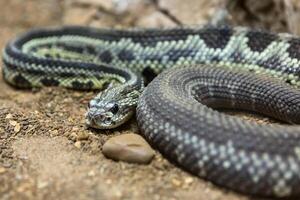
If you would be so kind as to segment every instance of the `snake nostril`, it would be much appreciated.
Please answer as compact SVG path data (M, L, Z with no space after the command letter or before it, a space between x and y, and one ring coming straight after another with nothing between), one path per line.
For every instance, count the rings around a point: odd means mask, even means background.
M97 114L99 115L95 115L95 118L101 120L105 117L101 114Z

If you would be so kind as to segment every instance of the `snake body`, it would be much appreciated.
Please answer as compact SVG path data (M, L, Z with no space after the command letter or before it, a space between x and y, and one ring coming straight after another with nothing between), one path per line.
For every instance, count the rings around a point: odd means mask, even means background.
M18 87L60 86L77 89L102 89L112 82L111 86L91 100L87 117L88 125L98 128L112 128L121 124L131 115L137 103L137 119L142 135L166 157L188 171L224 187L248 194L277 197L296 196L300 194L300 126L266 125L257 124L218 112L211 108L235 108L255 111L291 123L299 123L300 94L297 88L300 84L299 77L300 67L300 38L286 34L277 34L240 27L233 28L227 27L180 28L166 29L122 30L98 29L83 27L64 27L51 29L46 28L31 31L8 43L3 54L3 75L7 82ZM142 76L150 83L143 92ZM159 76L150 82L157 75Z

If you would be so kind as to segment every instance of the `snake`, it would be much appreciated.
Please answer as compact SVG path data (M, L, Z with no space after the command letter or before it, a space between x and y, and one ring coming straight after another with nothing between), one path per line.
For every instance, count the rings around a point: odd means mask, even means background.
M89 103L85 117L87 126L98 129L111 129L120 126L135 114L141 135L166 158L176 165L197 176L225 188L244 194L267 197L281 197L300 196L300 127L294 124L300 123L300 37L285 33L277 33L244 27L216 26L161 28L138 28L126 29L96 28L76 26L34 28L8 42L3 51L3 64L2 71L4 79L8 84L18 88L28 88L49 86L85 90L101 90ZM221 112L220 109L235 109L256 112L289 124L262 124L247 120Z

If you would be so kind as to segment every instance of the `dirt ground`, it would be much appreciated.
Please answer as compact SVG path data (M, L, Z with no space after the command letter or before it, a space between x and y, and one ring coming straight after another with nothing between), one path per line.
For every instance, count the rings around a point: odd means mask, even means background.
M187 173L168 162L158 152L150 165L139 165L113 161L104 157L101 152L102 145L109 138L115 135L132 132L138 133L135 120L114 131L97 131L87 129L84 124L84 115L87 102L96 94L92 92L81 92L58 88L46 88L30 90L17 90L7 85L1 78L0 85L0 199L146 199L164 199L237 200L250 198L220 188ZM190 6L181 6L181 0L163 0L159 1L135 0L63 0L0 0L0 48L4 47L5 43L18 34L32 27L68 24L76 24L96 26L151 26L155 27L170 26L181 24L203 24L211 17L222 1L198 1L197 6L192 6L197 0L189 0L183 1ZM232 10L232 23L259 26L278 31L292 31L297 32L297 27L291 27L285 19L284 14L277 17L276 23L271 24L271 19L278 14L278 5L271 1L265 1L271 4L256 6L251 11ZM197 10L201 9L204 12L190 12L192 7ZM255 120L266 121L263 117ZM243 8L252 3L248 1ZM265 6L270 9L267 14Z

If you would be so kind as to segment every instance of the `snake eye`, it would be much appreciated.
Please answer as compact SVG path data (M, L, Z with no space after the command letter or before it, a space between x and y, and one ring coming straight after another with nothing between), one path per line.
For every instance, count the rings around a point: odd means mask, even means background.
M119 106L116 104L115 104L110 108L110 112L113 112L111 113L116 114L119 110Z
M112 121L111 120L111 117L107 117L105 121L108 122Z

